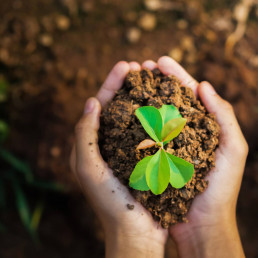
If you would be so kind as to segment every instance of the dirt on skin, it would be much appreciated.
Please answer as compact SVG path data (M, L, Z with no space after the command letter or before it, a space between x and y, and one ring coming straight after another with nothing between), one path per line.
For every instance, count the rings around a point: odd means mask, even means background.
M127 75L122 89L118 91L114 99L104 108L101 116L100 139L100 144L101 152L104 158L122 183L129 187L132 194L147 210L151 212L153 218L166 228L179 222L187 222L186 215L189 210L194 197L205 190L209 184L204 179L207 174L215 165L215 151L218 145L218 138L220 129L213 114L208 113L204 106L196 98L192 90L189 88L182 86L177 78L173 76L164 76L157 68L153 72L146 69L139 72L131 72ZM145 150L136 150L136 148L141 141L149 137L135 115L135 110L141 106L152 106L159 108L164 104L173 104L178 108L182 116L187 119L186 125L180 134L165 147L168 152L189 162L194 164L195 172L191 180L182 189L175 189L171 185L160 195L155 195L150 191L140 191L132 189L128 185L129 178L136 164L146 156L154 154L158 149L156 146Z

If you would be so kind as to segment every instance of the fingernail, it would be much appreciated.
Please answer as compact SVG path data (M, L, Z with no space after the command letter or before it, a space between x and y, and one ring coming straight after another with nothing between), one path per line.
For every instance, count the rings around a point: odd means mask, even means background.
M206 90L208 94L213 95L217 94L216 93L215 89L214 89L210 83L206 82L205 83L205 90Z
M84 112L85 114L93 112L93 111L95 107L96 102L94 98L89 98L86 103L85 106Z

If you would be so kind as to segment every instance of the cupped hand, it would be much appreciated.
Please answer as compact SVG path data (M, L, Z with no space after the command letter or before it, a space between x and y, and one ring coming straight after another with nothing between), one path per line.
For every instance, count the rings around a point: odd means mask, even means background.
M242 257L244 256L236 224L236 205L242 179L246 159L248 152L248 146L240 128L231 105L217 94L212 86L207 82L201 82L200 84L189 75L182 67L169 57L161 57L157 65L161 72L167 75L173 74L179 78L184 86L190 87L201 101L210 113L214 113L221 128L219 143L219 147L216 151L216 167L210 171L206 178L209 182L207 190L195 198L187 216L189 223L180 223L170 228L169 233L176 242L180 256L203 257ZM203 243L205 243L205 247L201 248Z
M126 187L120 183L106 163L102 158L99 150L98 141L99 118L102 106L106 105L114 96L116 91L121 87L126 76L130 70L140 70L141 66L135 62L129 63L122 61L115 65L97 94L96 98L91 98L87 100L85 107L83 116L76 126L75 133L75 144L72 152L70 161L71 167L86 197L91 204L97 215L102 223L105 233L106 241L106 249L107 257L163 257L164 247L168 234L167 230L163 229L158 223L154 221L150 213L139 203L133 198Z
M199 83L188 74L182 67L169 57L161 57L157 63L150 60L143 62L142 67L151 69L158 68L166 75L172 74L178 77L185 86L190 87L206 107L209 112L214 113L221 128L220 145L216 152L216 167L208 175L209 185L206 191L195 198L188 215L189 223L181 223L171 227L168 231L176 243L180 256L190 257L214 257L228 257L237 254L233 257L243 257L243 252L236 224L235 211L237 199L241 183L248 147L237 122L232 106L218 95L210 84L206 82ZM138 70L142 68L135 62L128 63L120 61L113 69L102 86L96 98L90 98L86 103L83 117L76 126L76 142L71 157L71 166L84 192L102 223L106 234L107 256L114 257L129 257L133 256L140 257L162 257L167 236L167 231L163 229L153 220L151 215L131 196L127 188L120 183L113 175L112 171L103 160L100 154L98 144L99 114L102 107L114 97L116 91L120 88L127 73L131 70ZM133 210L128 209L127 204L135 206Z

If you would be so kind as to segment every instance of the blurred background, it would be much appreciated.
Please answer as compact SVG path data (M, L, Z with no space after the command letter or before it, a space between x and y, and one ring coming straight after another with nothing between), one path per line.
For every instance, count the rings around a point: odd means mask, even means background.
M197 80L209 80L222 96L233 104L236 114L250 146L250 151L244 176L237 209L237 216L241 237L247 257L258 257L258 237L257 232L258 204L258 141L257 137L258 107L258 36L258 2L254 0L220 0L216 1L204 0L132 0L128 1L116 0L10 0L6 1L0 0L0 257L38 257L71 257L75 258L88 257L104 257L103 233L99 223L89 206L82 196L70 172L68 159L73 139L73 128L81 113L86 99L95 94L114 64L120 60L135 61L142 62L147 59L157 60L161 55L169 55L184 66ZM167 248L167 257L175 257L174 245L170 243Z

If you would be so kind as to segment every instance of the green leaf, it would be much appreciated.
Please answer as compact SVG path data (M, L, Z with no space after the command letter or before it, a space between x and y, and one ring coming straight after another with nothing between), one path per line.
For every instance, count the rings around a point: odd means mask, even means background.
M164 126L169 120L182 117L180 113L177 108L173 105L163 105L159 110L160 113L162 117L163 123Z
M162 130L161 137L162 135L162 141L166 143L170 141L174 138L177 137L185 125L187 120L188 119L182 118L176 118L167 122L164 126Z
M8 163L15 169L19 172L23 173L24 174L27 181L30 182L33 180L33 174L29 166L24 162L15 157L13 154L3 149L0 149L0 156L4 161Z
M148 156L138 162L133 171L130 177L129 182L129 186L137 190L146 191L150 190L147 184L145 174L147 165L153 156Z
M146 132L148 133L151 138L157 142L160 142L161 140L162 120L159 110L154 107L150 106L143 106L145 107L138 108L135 113L136 113L136 117L137 116Z
M170 168L170 184L175 188L181 188L192 178L194 171L194 165L184 160L169 153L166 153L167 155Z
M31 218L30 227L36 232L37 230L42 216L43 210L45 206L44 202L43 201L39 201L36 206L32 214Z
M21 220L23 224L31 235L33 238L35 235L35 231L32 229L31 224L31 216L29 206L27 202L27 200L23 191L19 183L16 179L13 179L13 186L16 199L16 204Z
M160 150L154 155L153 155L147 166L146 171L146 178L147 184L152 192L156 195L163 193L167 187L170 179L170 169L166 154L164 150Z

